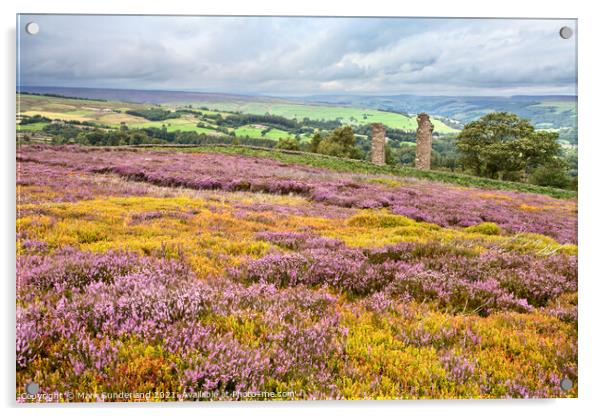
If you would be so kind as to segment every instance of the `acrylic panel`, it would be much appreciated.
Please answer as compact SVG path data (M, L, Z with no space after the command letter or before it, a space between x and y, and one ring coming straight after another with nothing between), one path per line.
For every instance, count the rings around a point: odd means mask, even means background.
M562 398L577 396L577 20L553 19L56 15L17 15L16 153L17 157L16 400L22 402L265 400Z

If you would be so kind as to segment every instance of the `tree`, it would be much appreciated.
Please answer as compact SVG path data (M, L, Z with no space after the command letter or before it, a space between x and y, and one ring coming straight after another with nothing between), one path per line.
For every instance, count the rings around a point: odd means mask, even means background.
M413 164L415 160L415 146L416 145L412 146L405 144L399 147L396 152L396 158L399 163L403 165L408 165L408 166Z
M161 133L159 137L163 139L167 139L168 135L168 132L167 127L164 123L161 128Z
M310 152L312 152L317 153L318 151L319 146L322 140L320 133L315 133L313 137L312 138L310 146Z
M530 177L530 182L537 185L560 188L567 188L571 183L571 179L567 173L567 168L566 163L560 159L556 159L540 166L535 169Z
M530 173L539 166L550 164L561 154L561 148L558 142L558 133L543 131L538 131L528 136L518 140L516 144L519 151L524 160L526 172Z
M130 138L130 144L133 145L139 145L145 143L145 135L144 135L140 133L134 133Z
M103 145L105 136L102 131L98 130L96 130L89 133L85 136L86 143L94 146L95 145Z
M293 150L297 151L300 150L299 145L299 141L294 138L290 137L286 137L284 138L280 138L276 146L275 147L279 149Z
M388 165L396 165L395 156L391 147L389 144L385 144L385 163Z
M560 147L557 142L557 133L538 131L525 119L520 118L515 114L504 112L498 112L485 115L478 120L467 124L458 137L457 144L460 155L460 161L464 167L473 171L478 176L511 180L519 180L530 173L539 166L549 163L560 155Z
M318 153L334 156L341 157L358 159L361 158L361 152L355 145L356 140L352 128L348 126L337 128L331 132L331 134L320 142L317 149Z

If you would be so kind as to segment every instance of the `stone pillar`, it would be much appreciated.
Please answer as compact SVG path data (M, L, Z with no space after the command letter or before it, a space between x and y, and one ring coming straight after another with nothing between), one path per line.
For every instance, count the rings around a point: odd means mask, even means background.
M385 145L386 141L385 136L385 129L383 124L379 123L373 123L372 126L372 136L371 159L372 163L379 165L385 165Z
M431 166L432 135L434 126L430 121L428 114L424 113L420 113L417 117L418 126L416 136L416 150L415 167L424 170L430 170Z

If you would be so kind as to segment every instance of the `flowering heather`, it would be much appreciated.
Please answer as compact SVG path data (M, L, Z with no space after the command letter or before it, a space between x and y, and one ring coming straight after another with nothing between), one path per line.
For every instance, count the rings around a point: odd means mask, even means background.
M464 312L468 309L487 314L494 310L507 310L530 311L534 307L541 306L565 293L575 292L577 288L576 259L572 256L562 255L547 257L491 251L480 254L459 255L438 243L423 245L405 243L373 250L366 250L346 248L334 240L300 234L262 233L261 237L278 245L295 251L290 253L274 254L249 262L244 268L231 271L236 278L275 284L281 287L295 286L301 284L315 287L324 285L356 295L365 295L377 292L384 292L419 301L435 301L443 307Z
M18 162L17 182L19 202L23 204L47 201L60 202L71 202L86 199L92 199L102 196L110 196L141 195L145 194L144 190L122 185L110 180L110 178L94 177L80 170L58 165L34 163L30 162ZM26 188L28 192L20 192Z
M459 188L425 181L408 181L400 186L392 187L372 181L359 180L352 174L334 174L326 170L299 166L288 166L273 160L220 154L195 154L83 149L76 147L55 147L31 146L22 149L18 156L22 162L34 162L45 165L56 165L85 172L102 173L113 173L133 181L142 181L161 186L232 191L243 191L306 195L310 200L340 207L371 208L390 208L392 212L418 220L445 226L470 226L485 222L492 222L511 232L531 232L550 236L563 243L576 241L576 206L573 201L564 201L541 195Z
M283 164L271 159L218 154L194 154L55 146L23 146L18 149L16 362L18 402L66 400L63 396L25 396L24 385L35 379L43 393L73 392L77 401L115 400L90 393L171 392L172 396L153 396L143 400L237 400L246 392L295 392L294 399L577 397L577 262L575 201L530 194L455 187L433 182L333 172L329 170ZM576 386L565 392L558 385L567 376Z
M19 286L19 294L28 294L27 299L20 296L17 314L17 364L24 372L35 359L41 365L62 366L66 378L62 387L68 390L78 390L88 375L94 374L104 388L111 389L122 364L127 363L123 348L141 342L163 351L164 356L175 360L168 367L177 374L173 382L185 390L230 391L262 389L275 377L281 380L300 380L311 385L315 395L320 391L318 383L332 378L333 369L327 363L341 353L344 333L333 305L335 298L327 294L299 289L280 291L269 285L254 285L247 287L225 280L199 281L181 261L139 257L124 253L108 253L96 256L72 250L55 253L36 267L29 267ZM234 320L239 329L224 333L219 323ZM36 264L40 259L23 258L23 264ZM63 275L66 280L59 283L53 279ZM88 279L74 281L75 276Z

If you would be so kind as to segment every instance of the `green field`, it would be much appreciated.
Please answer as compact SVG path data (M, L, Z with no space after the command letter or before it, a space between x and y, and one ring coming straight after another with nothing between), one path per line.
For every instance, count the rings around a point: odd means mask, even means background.
M144 122L145 119L127 114L124 112L130 109L135 110L143 109L149 107L148 105L134 104L119 102L109 102L40 96L17 94L17 115L24 115L29 116L40 115L52 119L85 121L117 127L124 121L127 125Z
M317 120L332 120L339 119L345 124L361 124L382 123L388 127L410 131L415 131L417 127L415 118L396 113L367 109L339 106L304 104L275 103L248 101L222 101L218 102L196 102L191 104L198 106L202 106L221 111L237 112L262 115L266 113L300 120L306 118ZM436 119L432 119L434 126L434 131L443 134L459 132Z
M199 120L197 119L186 117L181 118L170 119L162 121L151 121L145 120L141 122L137 123L128 124L128 127L133 129L144 128L161 128L165 125L168 132L178 131L194 131L198 133L213 134L219 134L218 132L212 129L201 127L197 127Z
M400 114L377 110L338 106L252 101L233 101L197 102L189 103L196 108L188 110L197 114L186 114L181 118L162 121L150 121L143 118L127 114L126 110L135 110L148 109L157 105L118 102L86 100L18 94L18 114L30 116L39 115L52 119L87 121L118 128L122 122L131 128L162 127L164 123L169 131L194 131L198 133L217 134L215 130L197 127L200 118L208 125L213 121L202 117L218 114L226 118L231 112L262 115L266 113L299 120L306 118L317 120L339 120L345 124L361 125L375 123L382 123L387 127L411 131L416 131L416 118ZM277 140L290 135L287 131L276 129L270 130L265 136L261 136L261 129L250 126L243 126L235 130L238 137L266 138ZM458 133L454 129L433 118L434 131L440 133ZM184 103L160 105L168 109L183 108ZM200 110L199 107L206 107L212 110Z
M261 133L268 127L262 128L251 125L248 125L240 127L233 131L237 137L244 137L246 136L252 138L263 138L277 140L281 138L292 137L289 133L283 130L272 128L264 135Z
M27 124L21 125L22 124L17 124L17 131L22 132L37 132L42 131L43 127L51 123L45 122L38 122L36 123Z
M198 133L218 134L215 130L197 127L199 120L192 115L185 115L181 118L162 121L150 121L140 117L127 114L126 110L139 110L157 106L143 104L72 99L55 97L24 95L18 94L18 115L33 116L38 115L52 119L57 119L69 121L94 122L99 124L117 128L124 122L129 128L145 128L152 127L161 128L164 124L170 132L178 130L183 131L194 131ZM43 125L32 128L24 127L20 130L38 131L42 129ZM205 113L215 113L210 110Z

